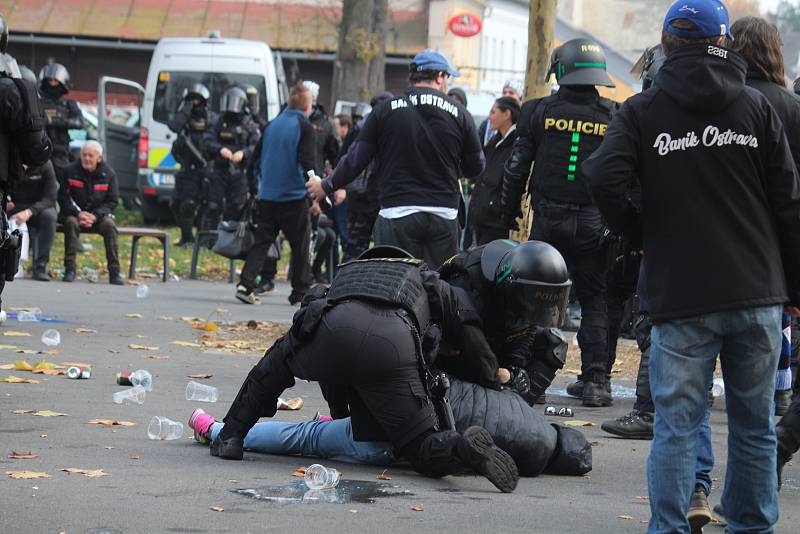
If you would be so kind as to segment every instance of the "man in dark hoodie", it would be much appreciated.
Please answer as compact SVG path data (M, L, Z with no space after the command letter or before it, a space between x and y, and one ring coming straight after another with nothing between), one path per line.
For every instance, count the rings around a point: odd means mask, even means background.
M793 315L800 311L800 184L780 119L761 93L745 86L746 61L725 46L729 25L727 9L719 0L681 0L671 7L664 22L661 45L668 58L656 77L656 86L630 98L615 117L600 148L582 165L599 207L612 230L641 236L645 259L640 291L653 322L650 367L651 391L655 408L654 439L648 464L651 513L649 532L688 532L687 510L694 489L696 448L718 353L722 362L730 433L726 479L722 500L730 532L772 532L778 517L775 428L772 413L776 369L781 347L781 321L784 304ZM639 213L625 197L631 179L639 179L642 191L642 207Z

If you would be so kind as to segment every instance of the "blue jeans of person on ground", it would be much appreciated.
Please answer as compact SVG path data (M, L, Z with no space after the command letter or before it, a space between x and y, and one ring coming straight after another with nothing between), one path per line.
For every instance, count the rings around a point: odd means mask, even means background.
M719 312L660 323L653 326L650 368L651 390L655 407L654 437L648 462L648 483L651 511L649 533L690 532L686 516L694 484L700 429L707 415L707 393L712 381L716 358L719 354L725 386L725 395L729 429L727 469L722 497L729 533L748 532L771 533L778 517L774 404L775 374L781 347L781 306L768 306Z
M331 421L310 421L298 423L279 422L275 421L257 423L247 434L244 441L244 448L255 452L272 454L308 456L350 463L377 465L390 465L396 462L391 443L354 441L350 417ZM211 431L212 442L223 428L224 423L213 423Z

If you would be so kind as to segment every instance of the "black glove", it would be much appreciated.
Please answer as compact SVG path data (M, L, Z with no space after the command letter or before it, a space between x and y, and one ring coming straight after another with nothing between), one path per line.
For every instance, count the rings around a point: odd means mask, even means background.
M530 380L527 371L521 368L514 366L508 366L507 369L511 375L511 379L503 386L507 388L515 391L521 395L528 393L530 389Z

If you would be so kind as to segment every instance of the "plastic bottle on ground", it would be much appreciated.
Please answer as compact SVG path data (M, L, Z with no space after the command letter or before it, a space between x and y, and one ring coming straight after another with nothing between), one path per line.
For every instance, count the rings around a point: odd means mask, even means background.
M130 403L143 404L146 396L146 390L141 386L134 386L134 387L121 391L117 392L113 394L113 402L117 404Z
M713 397L720 397L724 395L724 382L722 378L714 378L712 388L712 393Z
M94 269L89 268L85 266L82 271L85 279L93 283L99 281L99 276L98 272Z
M328 468L320 464L313 464L306 469L304 477L305 482L309 489L313 490L330 489L337 486L341 478L339 471L333 468Z
M140 386L144 388L148 392L152 391L153 387L152 385L153 381L151 373L143 369L141 369L136 371L130 375L129 380L133 386Z
M41 341L44 345L52 347L60 345L61 340L60 333L54 329L48 329L43 332L41 337Z
M210 386L193 381L191 381L187 384L186 391L186 400L205 402L216 402L219 395L218 389L216 387Z
M22 310L17 313L17 320L20 322L40 322L42 318L42 310L37 307L26 310Z
M136 290L136 294L137 298L146 298L149 292L149 287L145 284L141 284L143 285L138 286Z
M181 438L183 433L183 424L179 422L173 421L163 416L154 416L148 425L147 432L149 439L156 440L176 440Z

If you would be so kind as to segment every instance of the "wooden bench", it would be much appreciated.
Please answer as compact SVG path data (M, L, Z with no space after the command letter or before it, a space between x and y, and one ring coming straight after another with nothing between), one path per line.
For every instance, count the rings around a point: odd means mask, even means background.
M128 278L132 280L136 278L136 270L139 240L145 237L149 237L157 239L161 242L163 253L163 272L162 281L167 282L169 274L169 235L166 231L150 228L117 226L117 231L119 236L132 236L131 257ZM58 223L56 228L57 232L63 233L63 224ZM87 234L96 234L98 233L90 230L81 229L82 233Z

